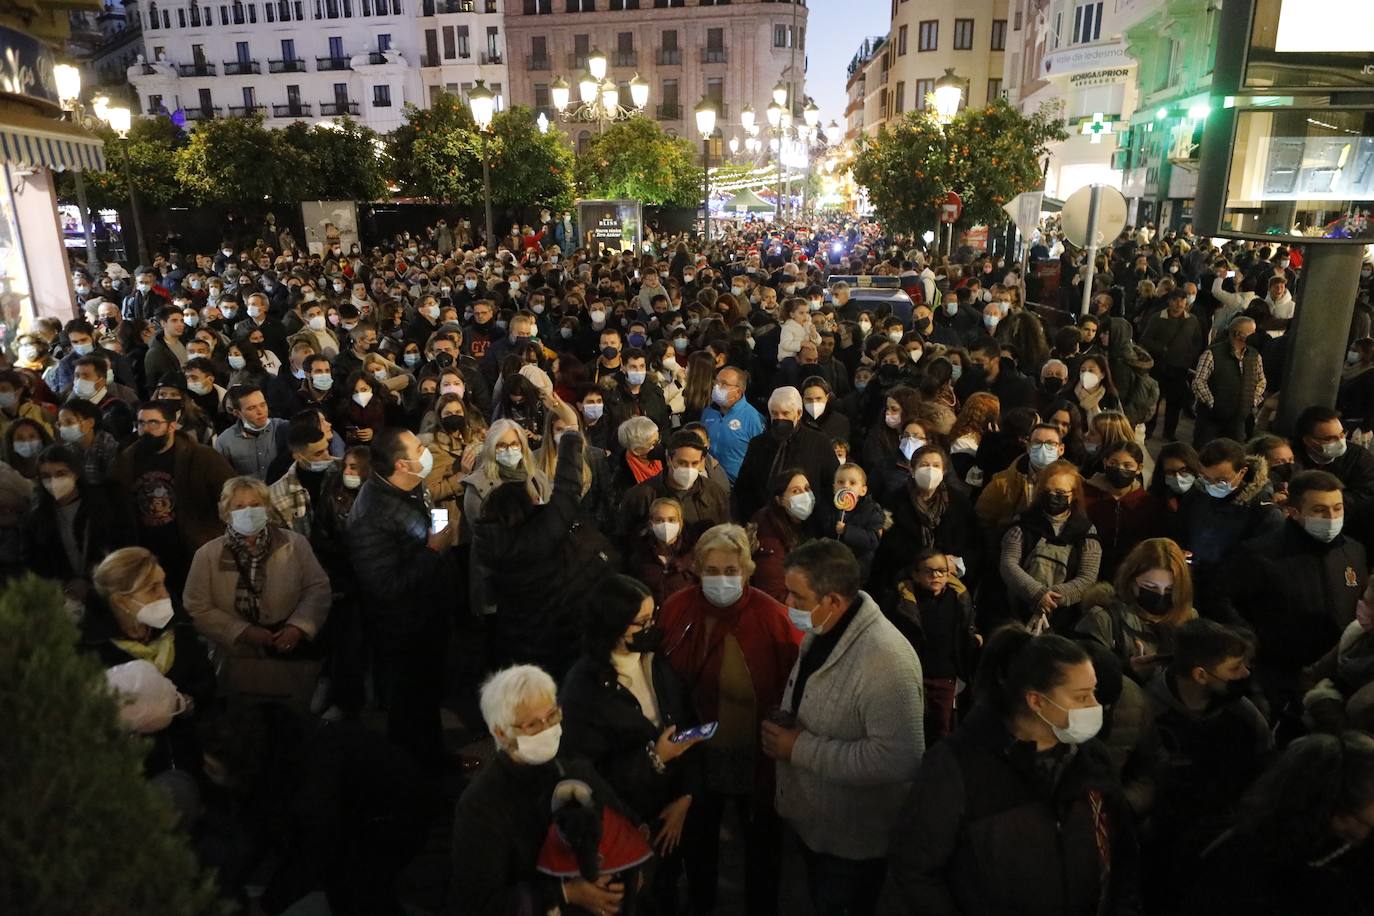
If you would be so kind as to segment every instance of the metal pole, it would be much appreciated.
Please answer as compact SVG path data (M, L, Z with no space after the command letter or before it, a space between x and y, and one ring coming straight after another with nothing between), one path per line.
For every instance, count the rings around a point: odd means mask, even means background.
M1095 273L1095 258L1099 247L1098 231L1101 185L1093 184L1091 188L1088 218L1088 245L1086 250L1087 262L1087 271L1083 284L1080 312L1080 318L1089 314L1092 296L1092 284Z
M131 209L131 215L134 225L136 247L140 265L149 265L151 260L148 256L135 189L132 178L131 167L131 159L126 138L124 151L126 171L126 179L129 193Z
M1312 405L1334 406L1341 375L1344 347L1331 345L1347 338L1358 290L1363 247L1357 244L1307 245L1300 301L1287 335L1289 345L1283 386L1280 394L1277 429L1290 434L1299 414Z
M87 268L93 279L98 276L99 268L93 232L92 221L85 188L83 173L79 168L74 174L78 204L81 212L87 259Z
M780 224L781 220L782 174L781 152L782 148L781 133L781 129L772 131L777 137L778 147L775 158L776 162L775 191L775 224Z
M487 144L484 137L482 158L483 172L483 186L484 192L486 245L490 254L495 248L495 243L493 221L492 198L488 150Z
M710 140L707 136L703 141L703 164L704 205L703 210L705 239L708 246L711 240L710 207L709 153L710 149Z

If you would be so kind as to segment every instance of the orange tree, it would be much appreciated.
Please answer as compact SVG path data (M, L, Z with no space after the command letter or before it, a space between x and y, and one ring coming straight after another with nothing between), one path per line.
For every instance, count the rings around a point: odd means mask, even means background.
M917 234L936 225L939 203L949 190L959 193L965 205L958 226L998 225L1008 220L1001 206L1022 191L1034 190L1044 185L1041 164L1050 143L1067 138L1057 112L1044 108L1030 116L1023 116L1002 99L981 108L966 108L942 127L931 110L909 112L896 121L863 138L853 167L854 181L865 187L881 221L894 233Z

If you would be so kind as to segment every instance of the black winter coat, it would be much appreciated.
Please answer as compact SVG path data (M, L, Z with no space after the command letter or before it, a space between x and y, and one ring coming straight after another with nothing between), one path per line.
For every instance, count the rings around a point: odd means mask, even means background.
M942 483L948 494L948 505L938 525L932 530L924 525L914 506L915 484L911 482L891 507L893 524L884 534L875 554L870 582L870 591L884 608L892 607L897 583L908 576L915 554L926 547L934 547L964 560L965 574L960 578L967 583L977 583L981 565L983 539L979 534L973 504L962 489L950 483Z
M135 526L127 502L116 499L111 487L79 483L81 495L74 522L74 533L84 552L85 566L81 569L72 569L63 544L56 503L45 491L41 492L24 528L26 562L31 570L40 576L62 582L73 578L88 579L96 566L114 550L136 543Z
M348 520L346 538L354 571L364 592L370 599L368 611L387 629L395 633L411 633L421 630L434 614L446 613L456 589L455 564L447 551L440 553L427 548L432 502L423 484L410 492L402 491L375 473L360 488Z
M1095 740L1059 752L1072 752L1051 788L1039 770L1035 746L1014 739L1000 720L987 709L975 708L962 727L927 751L892 845L883 912L928 916L1121 916L1139 913L1139 861L1129 809L1113 774L1106 750ZM1098 844L1099 825L1105 834L1105 849Z
M662 725L656 726L644 716L638 700L619 680L609 662L598 662L584 654L571 668L560 686L559 703L564 712L562 746L567 752L589 759L619 796L645 823L652 823L667 804L684 795L701 795L701 752L691 750L667 764L663 774L657 772L647 752L665 728L675 725L680 733L697 723L691 703L679 678L662 656L655 653L650 662L654 695Z
M735 503L735 519L750 519L769 500L768 489L775 463L777 472L794 466L802 470L815 494L832 493L834 477L838 464L833 447L824 435L803 425L795 430L785 444L781 444L767 432L751 439L731 493ZM787 449L783 459L775 462L780 448Z

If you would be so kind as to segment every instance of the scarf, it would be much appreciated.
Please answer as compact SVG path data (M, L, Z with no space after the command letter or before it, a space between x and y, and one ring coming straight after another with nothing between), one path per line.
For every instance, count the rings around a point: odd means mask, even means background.
M912 480L908 485L910 499L918 521L922 528L922 547L934 545L936 531L948 507L949 500L947 488L943 486L937 487L929 500L919 499L919 489Z
M626 461L635 478L636 483L640 483L661 473L663 469L663 462L659 460L654 460L639 457L632 452L627 451L625 455Z
M265 562L271 547L270 527L260 532L254 545L250 546L244 537L229 526L226 535L226 544L239 574L235 589L234 609L236 614L253 624L258 624L259 620Z
M161 674L166 675L175 661L175 642L172 630L166 628L155 638L147 642L130 639L111 638L112 644L128 655L136 659L148 661L154 665Z

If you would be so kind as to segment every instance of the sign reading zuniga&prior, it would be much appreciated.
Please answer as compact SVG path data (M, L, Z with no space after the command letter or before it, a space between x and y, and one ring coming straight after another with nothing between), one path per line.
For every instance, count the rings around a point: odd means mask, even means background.
M1095 69L1071 74L1068 79L1069 86L1076 89L1094 86L1109 85L1126 82L1133 72L1128 67L1117 67L1115 68Z

